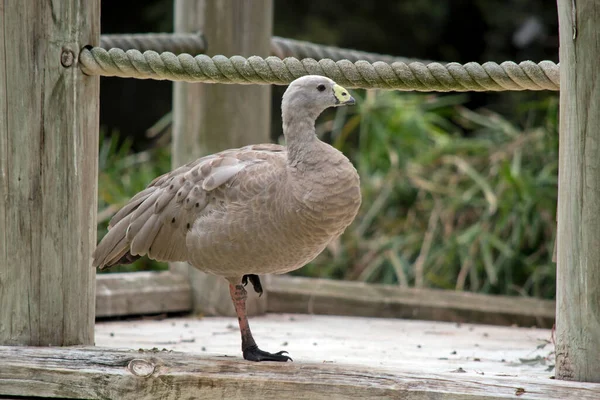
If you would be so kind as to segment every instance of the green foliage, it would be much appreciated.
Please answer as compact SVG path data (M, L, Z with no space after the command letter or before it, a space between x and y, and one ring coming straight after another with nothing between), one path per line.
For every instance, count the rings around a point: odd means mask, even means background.
M106 234L109 220L133 195L142 190L156 177L170 170L170 159L169 148L157 148L138 153L131 153L131 140L126 140L121 143L119 139L119 135L115 133L111 136L100 134L98 204L98 239L102 238ZM147 270L158 270L167 268L166 263L161 263L145 258L141 258L132 264L112 267L108 272L129 272Z
M555 266L551 261L554 242L558 157L557 98L522 104L521 111L528 123L522 129L489 111L472 112L460 106L467 99L462 95L441 96L388 92L368 91L358 99L358 107L338 109L332 119L322 118L317 130L352 159L360 173L363 202L359 215L343 236L333 243L315 261L294 273L299 275L395 284L468 290L489 293L529 295L552 299L555 291ZM102 141L100 150L99 219L99 238L104 235L109 217L133 195L144 188L152 179L170 169L169 149L161 148L131 155L128 141L117 147L117 136ZM164 265L143 258L131 266L115 269L123 271L164 268Z
M557 99L551 98L541 103L524 105L524 111L532 119L544 122L520 129L497 115L486 111L475 113L459 106L463 98L456 96L440 97L370 91L358 104L357 111L343 124L334 124L332 135L334 145L349 155L359 170L364 203L357 219L341 238L330 245L328 250L297 274L374 282L461 289L490 293L530 295L552 299L555 291L555 267L551 260L554 242L558 158Z

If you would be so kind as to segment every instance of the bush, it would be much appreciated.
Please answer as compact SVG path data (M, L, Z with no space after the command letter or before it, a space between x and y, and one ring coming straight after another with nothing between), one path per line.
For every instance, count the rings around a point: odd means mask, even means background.
M552 299L555 292L555 267L552 261L557 193L558 143L557 122L558 106L556 97L526 107L531 120L542 120L543 124L520 129L496 114L484 111L475 113L459 106L461 96L436 97L388 92L368 92L345 124L333 124L333 144L350 156L360 172L363 202L359 216L343 236L307 267L294 273L302 275L443 288L452 288L491 293L530 295Z
M366 91L355 108L340 108L316 127L326 139L350 157L360 173L363 201L359 216L342 237L335 241L314 262L293 273L299 275L426 287L451 288L489 293L514 294L553 298L555 290L555 268L552 259L554 241L558 159L557 98L553 97L538 103L524 105L524 112L532 123L521 129L496 114L483 110L476 113L460 106L465 99L464 95L437 96L391 92ZM162 148L129 155L129 142L117 147L118 139L114 136L102 142L100 150L99 237L104 235L109 217L133 195L144 188L154 177L171 169L168 149ZM130 266L115 269L121 271L164 268L164 264L142 259Z

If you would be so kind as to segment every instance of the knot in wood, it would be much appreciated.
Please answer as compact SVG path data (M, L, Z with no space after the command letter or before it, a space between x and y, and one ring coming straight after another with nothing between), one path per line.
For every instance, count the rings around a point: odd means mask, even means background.
M133 359L128 364L127 368L133 375L141 377L150 377L154 373L155 369L155 365L147 360L139 359Z

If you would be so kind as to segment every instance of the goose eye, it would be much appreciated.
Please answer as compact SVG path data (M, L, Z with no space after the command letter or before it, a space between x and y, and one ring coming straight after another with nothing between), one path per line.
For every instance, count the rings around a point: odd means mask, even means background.
M321 84L317 86L317 90L321 92L325 91L326 88L325 85Z

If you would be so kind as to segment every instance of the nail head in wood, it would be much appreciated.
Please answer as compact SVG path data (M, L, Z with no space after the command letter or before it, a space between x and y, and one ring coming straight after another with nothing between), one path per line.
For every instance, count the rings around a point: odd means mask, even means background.
M63 48L61 54L61 65L66 68L68 68L72 66L74 62L75 58L75 54L74 53L70 48L64 47Z

